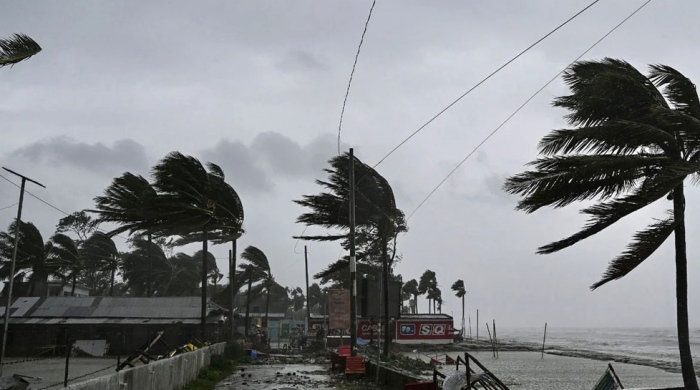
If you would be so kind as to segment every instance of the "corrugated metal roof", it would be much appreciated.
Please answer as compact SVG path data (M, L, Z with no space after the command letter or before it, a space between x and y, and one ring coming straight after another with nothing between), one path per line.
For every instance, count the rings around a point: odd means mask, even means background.
M24 323L64 323L69 320L73 323L78 323L82 320L86 320L90 323L119 323L118 321L134 321L129 323L141 323L145 321L166 321L163 323L175 323L190 319L198 323L201 313L201 297L153 297L149 298L137 297L26 297L16 299L11 306L13 310L11 318L20 320ZM209 313L226 309L210 302L208 309ZM5 306L0 306L0 312L4 313Z
M425 313L427 314L402 314L398 320L413 319L417 320L426 319L440 319L451 320L453 317L446 314L441 313L435 314L429 314Z

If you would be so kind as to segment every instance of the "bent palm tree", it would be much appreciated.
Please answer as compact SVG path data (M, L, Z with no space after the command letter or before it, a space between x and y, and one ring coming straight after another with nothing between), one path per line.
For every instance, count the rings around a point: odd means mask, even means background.
M10 65L10 66L25 60L39 53L42 49L33 39L23 34L14 34L12 37L4 39L0 39L0 67Z
M377 257L381 259L383 287L384 327L388 329L388 314L389 308L388 285L398 233L407 231L404 213L397 208L393 190L386 179L371 167L363 163L356 157L351 160L348 153L330 159L331 169L324 169L329 175L328 181L319 180L315 182L329 191L316 195L304 195L301 200L293 201L312 210L299 216L296 222L339 230L341 234L297 237L304 240L325 241L344 240L343 246L348 247L349 217L349 175L351 161L354 169L354 174L358 179L355 183L356 200L355 207L355 221L359 238L366 243L367 248L375 249ZM385 332L384 356L388 355L390 337L389 332ZM393 256L389 257L389 244L393 240ZM351 335L355 335L356 329L351 329ZM367 252L374 254L373 249Z
M553 131L540 142L540 153L544 156L530 163L536 169L508 178L504 187L507 192L524 196L516 208L530 213L546 206L559 208L580 200L596 199L598 203L582 210L590 219L581 231L569 237L539 248L538 253L547 254L566 248L607 228L623 218L660 200L672 199L672 208L664 218L653 223L635 235L633 241L622 254L612 260L601 280L590 287L595 289L610 281L624 277L655 252L670 235L674 233L675 255L678 341L685 389L698 390L689 342L687 299L687 261L685 233L685 210L684 179L700 172L700 102L693 83L678 71L666 65L652 65L648 78L624 61L608 58L598 62L577 62L563 76L573 94L555 99L555 106L569 109L568 122L576 128Z
M269 300L270 290L274 282L271 272L269 262L265 254L259 249L253 246L248 246L241 255L242 259L247 261L247 264L241 264L240 268L245 274L248 281L248 295L246 303L245 331L247 336L250 325L250 309L252 285L254 283L260 281L267 291L267 296ZM269 307L269 301L265 308Z
M213 239L223 231L229 232L242 230L243 210L235 192L225 181L225 175L218 165L207 162L206 167L198 160L191 156L186 156L178 152L172 152L160 161L153 169L154 185L162 202L164 224L160 227L163 234L182 236L186 238L194 233L201 233L202 252L208 253L209 234L213 233ZM202 282L202 309L201 316L202 338L206 339L206 320L208 263L203 261L201 278Z
M20 221L17 257L15 273L22 271L31 272L29 277L30 289L30 295L34 295L37 286L46 284L50 277L65 279L65 275L61 271L63 266L72 262L72 248L64 248L62 244L70 244L70 238L61 234L55 234L49 242L44 243L41 233L32 223ZM10 224L7 232L0 232L0 258L7 260L0 270L0 278L14 277L11 273L9 260L11 259L14 246L14 237L17 226L16 220Z
M95 232L84 242L81 248L82 256L88 267L94 269L99 272L108 272L110 276L110 296L113 296L115 275L120 268L122 263L121 255L118 250L114 242L107 234L100 232Z
M455 296L462 299L462 333L465 329L465 296L467 292L464 284L463 280L459 279L455 281L451 287L452 290L455 291ZM461 334L464 335L464 333Z
M413 304L411 308L413 314L417 314L417 298L420 293L418 289L418 282L414 279L407 281L402 288L403 291L413 296Z
M433 292L437 285L436 275L434 271L426 270L422 275L418 284L418 291L421 296L425 294L428 301L428 314L431 310L431 301L433 298Z

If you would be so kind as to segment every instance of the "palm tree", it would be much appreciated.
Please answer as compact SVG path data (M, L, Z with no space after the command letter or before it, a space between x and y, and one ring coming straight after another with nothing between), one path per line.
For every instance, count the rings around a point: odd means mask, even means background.
M389 275L396 252L396 241L399 233L407 231L404 213L397 208L393 190L386 179L373 169L355 157L353 163L355 175L358 179L355 183L356 202L355 207L355 219L358 235L367 247L375 250L367 253L376 253L376 257L380 259L382 266L384 317L384 326L388 330L388 287ZM349 179L350 155L346 154L330 159L331 169L324 170L329 174L328 181L317 180L316 183L328 191L317 195L304 195L301 200L293 201L312 210L299 216L297 222L306 224L308 226L315 225L340 231L340 234L297 237L305 240L324 241L344 240L343 245L348 247L349 217ZM388 355L390 337L389 332L385 332L384 355ZM392 257L389 256L389 242L393 242ZM368 255L368 260L374 256Z
M248 246L241 255L242 259L247 261L248 263L240 265L240 269L245 272L248 282L248 296L246 304L246 311L245 324L246 336L250 326L250 319L249 315L251 299L252 284L256 282L260 281L267 291L266 318L266 323L268 318L270 290L274 281L271 272L269 262L265 254L259 248L252 246Z
M14 34L12 37L4 39L0 39L0 68L9 65L11 66L27 59L40 52L42 49L33 39L23 34Z
M162 202L164 224L161 227L160 234L179 235L186 238L195 233L201 233L202 251L208 253L209 234L212 233L212 238L219 238L222 232L242 232L243 211L240 200L231 186L225 183L225 176L221 168L216 164L208 163L204 167L198 159L174 151L165 157L153 168L154 186ZM201 278L202 282L202 310L201 315L202 337L206 338L207 275L208 271L207 263L203 262Z
M162 201L156 191L148 180L139 175L135 175L128 172L117 178L105 189L103 196L99 196L94 199L96 203L96 210L87 210L98 213L97 223L106 222L117 223L119 227L107 233L110 238L124 232L131 234L138 232L145 233L148 245L146 244L148 268L143 270L147 274L146 291L147 296L152 296L154 259L152 251L152 234L163 226L163 217L165 213L161 208Z
M73 263L77 252L74 242L68 237L62 234L53 235L48 242L44 243L41 233L32 223L19 221L19 237L15 272L26 271L31 273L29 277L30 289L30 295L34 295L37 286L46 284L50 277L60 278L65 280L65 276L62 272L63 268ZM0 258L7 260L0 270L0 277L5 278L15 277L10 274L10 261L14 245L14 237L17 226L16 220L10 224L7 232L0 232Z
M459 279L454 282L451 288L455 293L455 296L462 299L462 333L465 329L465 296L467 292L464 284L463 280ZM461 334L464 336L464 333Z
M86 264L74 240L63 234L55 234L51 239L53 245L48 254L49 258L49 262L60 267L64 272L68 273L64 275L64 285L69 279L71 282L71 296L74 296L78 277L85 271Z
M407 281L402 288L402 291L409 294L414 297L412 307L411 307L413 314L417 314L417 298L420 293L418 289L418 282L414 279Z
M433 297L433 291L437 286L437 282L435 272L430 270L426 270L422 275L418 284L418 291L421 296L425 294L428 301L428 313L430 313L431 307L431 301Z
M108 272L110 280L109 295L113 297L114 291L114 282L116 273L120 269L122 261L121 254L118 250L114 242L107 234L100 232L96 232L86 239L81 247L81 255L88 267L98 272Z
M565 73L564 79L573 94L555 99L554 105L570 110L567 120L574 128L554 131L540 141L540 153L544 156L531 163L534 169L509 178L505 184L505 191L523 196L517 208L529 213L545 206L562 207L579 200L597 200L596 204L582 210L591 219L581 231L567 238L539 248L538 253L547 254L566 248L605 229L624 217L657 201L672 200L672 208L664 218L656 221L635 235L633 241L622 254L612 260L601 280L590 287L595 289L610 281L622 278L649 257L674 232L678 337L681 365L686 389L698 390L689 342L687 299L687 262L684 214L685 206L684 179L700 172L700 105L694 84L678 71L666 65L652 65L648 77L624 61L608 58L597 62L577 62Z

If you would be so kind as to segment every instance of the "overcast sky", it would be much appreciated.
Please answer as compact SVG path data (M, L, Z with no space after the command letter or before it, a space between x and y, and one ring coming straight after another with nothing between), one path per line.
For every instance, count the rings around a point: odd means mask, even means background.
M266 252L280 284L304 286L303 246L291 238L304 229L294 221L303 210L291 201L319 191L313 180L322 177L326 161L335 154L340 109L370 1L119 1L5 2L0 13L0 38L24 32L44 47L39 55L11 68L0 69L0 162L47 185L46 190L29 185L28 189L68 213L94 206L91 200L125 170L144 175L165 153L175 150L220 164L245 204L247 234L239 241L239 249L253 244ZM565 127L564 111L551 107L552 98L568 93L560 80L545 90L474 155L409 221L410 232L398 238L403 260L396 269L405 279L418 278L427 267L435 271L446 301L443 311L460 316L461 307L448 288L459 277L467 283L467 312L499 321L499 329L523 326L643 326L674 326L675 320L673 249L670 241L633 273L594 292L587 288L601 276L609 260L622 251L635 230L663 215L664 204L639 213L593 238L555 255L535 256L536 247L573 233L584 223L576 205L560 210L542 210L530 216L513 210L516 199L500 191L504 178L522 170L525 163L536 157L536 142L551 129ZM414 130L497 67L588 4L589 0L543 1L456 1L378 0L364 43L347 105L342 134L343 149L353 146L359 158L372 165ZM408 215L444 176L520 104L607 31L642 4L643 0L603 0L478 88L376 168L393 185L399 205ZM698 81L699 2L692 0L655 0L585 57L589 59L620 57L643 70L651 63L666 63ZM700 221L700 190L690 189L687 196L690 326L700 326ZM47 240L62 214L28 196L23 219L37 224ZM314 274L339 257L339 245L310 243L309 270ZM18 189L0 179L0 209L17 202ZM0 227L4 229L15 216L16 207L0 210ZM214 247L213 252L224 270L228 247ZM421 298L419 308L424 311L428 302Z

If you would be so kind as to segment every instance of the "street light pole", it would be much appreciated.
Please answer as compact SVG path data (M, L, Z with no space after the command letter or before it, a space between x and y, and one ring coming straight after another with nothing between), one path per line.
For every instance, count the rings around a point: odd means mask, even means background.
M15 222L15 231L14 242L9 279L9 287L5 307L3 332L2 347L0 357L0 376L2 376L2 368L4 364L8 330L9 324L10 308L12 301L12 296L18 248L19 234L21 226L21 216L26 182L29 181L38 185L44 188L47 188L40 183L7 168L3 167L3 169L21 178L20 195L18 207L17 218Z
M349 260L351 284L351 292L350 296L351 322L350 337L351 355L356 357L357 327L357 316L356 299L357 291L356 280L355 235L355 186L354 163L354 150L350 147L349 154L349 222L350 226L349 235Z

